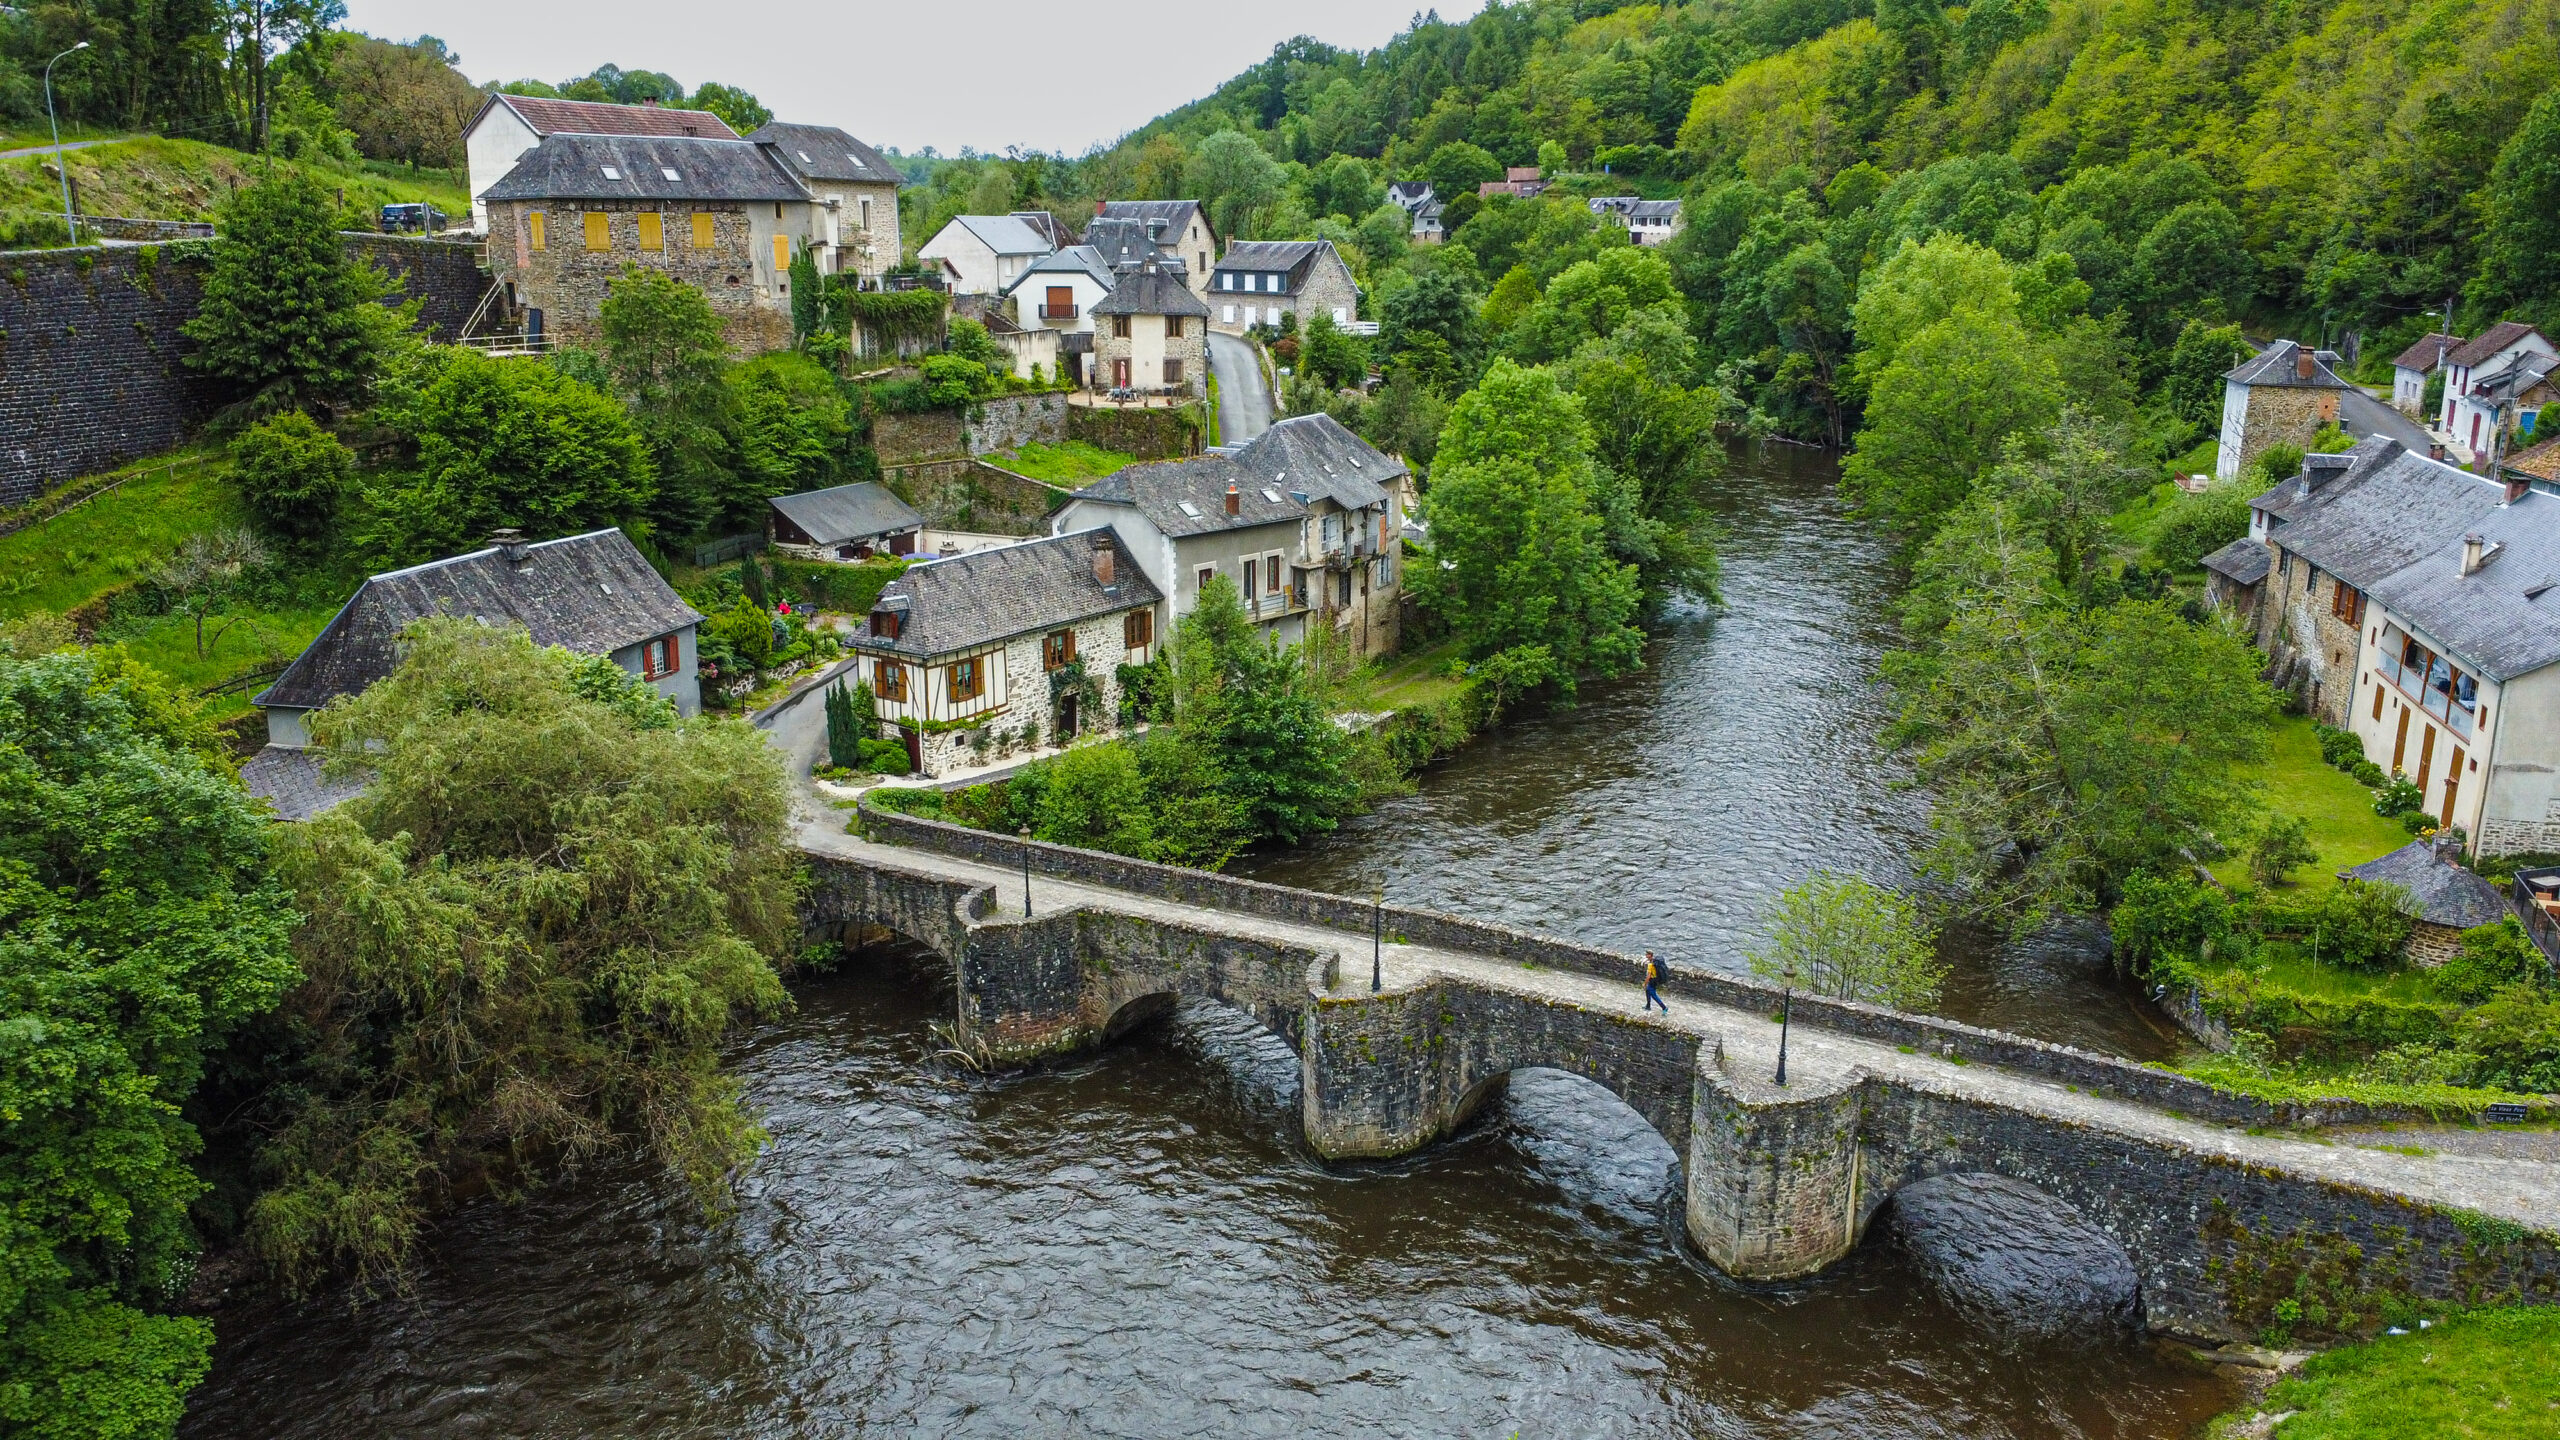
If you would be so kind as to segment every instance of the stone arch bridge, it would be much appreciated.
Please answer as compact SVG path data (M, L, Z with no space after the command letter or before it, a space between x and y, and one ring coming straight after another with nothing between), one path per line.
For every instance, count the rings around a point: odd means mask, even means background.
M2156 1329L2223 1340L2251 1335L2305 1267L2317 1264L2363 1290L2454 1301L2560 1299L2560 1167L2523 1160L2400 1153L2324 1142L2286 1127L2355 1116L2283 1111L2148 1067L1928 1017L1798 997L1785 1087L1775 1085L1778 995L1749 981L1681 969L1663 983L1672 1014L1643 1014L1636 958L1417 910L1384 909L1383 987L1370 991L1372 907L1350 900L865 810L863 839L813 821L802 838L817 877L807 911L812 927L881 924L931 947L956 975L955 1037L988 1064L1021 1064L1091 1046L1181 998L1216 999L1254 1015L1301 1054L1305 1137L1327 1159L1401 1156L1452 1132L1520 1067L1555 1068L1597 1081L1642 1115L1682 1156L1687 1235L1712 1262L1740 1278L1774 1280L1811 1274L1845 1255L1896 1189L1944 1173L1993 1172L2044 1190L2114 1237L2139 1273L2146 1321Z

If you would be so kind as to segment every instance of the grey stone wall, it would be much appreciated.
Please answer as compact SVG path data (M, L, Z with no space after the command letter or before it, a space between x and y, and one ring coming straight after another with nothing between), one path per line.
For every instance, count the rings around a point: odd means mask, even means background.
M955 458L882 467L883 484L923 515L926 526L939 529L1031 537L1047 534L1048 515L1065 502L1066 492L980 460Z
M993 397L969 408L964 437L969 454L978 456L1035 443L1056 443L1066 438L1068 403L1062 392Z
M369 260L399 285L392 303L412 299L420 301L420 332L435 340L449 342L457 338L492 282L482 267L480 246L456 240L348 232L342 237L350 254Z
M788 297L759 284L759 262L770 265L770 257L759 253L756 224L742 208L660 202L585 200L573 202L500 201L489 204L488 256L494 272L516 284L519 304L544 311L545 332L558 344L594 345L598 342L601 304L614 280L629 264L660 271L701 291L722 325L724 342L737 354L750 356L790 347L794 337ZM606 214L611 248L594 252L585 248L583 214L592 211ZM661 249L647 252L639 248L638 218L644 211L662 214ZM713 214L713 245L703 250L692 247L692 215L698 209ZM544 247L533 249L526 217L539 210L546 215Z
M0 507L26 503L60 482L180 444L222 398L220 387L180 364L186 345L178 329L198 308L208 250L198 243L181 246L65 249L0 255Z

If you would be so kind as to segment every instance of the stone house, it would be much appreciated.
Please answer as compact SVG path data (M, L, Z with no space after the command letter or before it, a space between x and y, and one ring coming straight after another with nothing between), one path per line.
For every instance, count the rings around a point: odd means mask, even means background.
M802 182L815 201L808 238L821 274L855 275L865 288L876 288L883 272L900 261L902 242L898 198L904 176L876 150L839 128L773 121L747 136Z
M1034 747L1116 727L1121 695L1117 667L1145 663L1156 652L1160 593L1113 531L1100 527L918 563L885 587L865 625L851 640L861 678L870 684L883 737L904 739L916 769L930 778L979 762L992 754Z
M2337 420L2340 396L2351 387L2334 373L2338 358L2326 352L2315 353L2289 340L2279 340L2226 375L2225 401L2216 464L2216 479L2236 479L2263 450L2278 443L2308 448L2319 428Z
M1038 259L1017 278L1002 298L1017 324L1056 333L1058 354L1052 370L1073 387L1081 388L1090 382L1087 363L1093 354L1093 307L1110 294L1118 277L1095 248L1075 243Z
M488 190L488 267L527 314L528 333L575 345L596 343L601 305L613 281L631 264L661 271L704 292L732 349L751 354L788 347L794 341L789 300L789 265L796 248L823 238L813 195L762 146L744 141L553 134Z
M914 553L925 520L912 507L878 482L863 482L769 499L766 532L769 544L778 552L801 559L854 562L882 554L909 555Z
M1133 221L1150 241L1178 262L1186 283L1205 303L1209 275L1221 244L1202 204L1195 200L1097 202L1095 221ZM1086 226L1085 242L1102 248L1094 225ZM1129 262L1113 258L1110 248L1104 248L1105 258L1120 266Z
M1196 398L1206 396L1206 307L1183 283L1179 275L1152 263L1135 272L1118 276L1111 293L1092 307L1094 350L1087 386Z
M2339 879L2397 886L2407 893L2417 909L2407 950L2410 960L2423 967L2439 967L2456 956L2463 931L2514 917L2513 908L2492 882L2458 864L2458 847L2438 841L2419 840L2368 863L2339 872Z
M608 657L667 697L684 716L700 712L695 630L703 618L682 600L619 529L610 528L546 541L528 543L514 530L500 530L485 549L369 577L325 628L274 682L250 702L265 712L268 745L243 766L242 777L251 792L273 800L280 818L302 820L355 793L361 786L335 785L320 778L305 719L333 699L359 693L395 669L399 633L413 621L444 614L521 627L539 644Z
M1416 495L1412 473L1402 462L1373 448L1325 414L1284 419L1234 451L1128 466L1075 492L1051 520L1059 534L1101 525L1115 529L1164 597L1160 622L1167 629L1197 606L1200 590L1219 574L1236 586L1250 617L1285 645L1303 641L1309 624L1328 620L1353 653L1378 656L1397 648L1403 560L1397 542Z
M2261 538L2243 537L2203 557L2200 563L2205 571L2205 598L2208 606L2231 614L2254 635L2257 628L2262 586L2272 566L2271 548Z
M2423 337L2404 349L2393 361L2394 379L2392 403L2400 411L2414 419L2423 419L2426 379L2444 365L2447 355L2467 343L2463 337L2437 332Z
M920 259L943 261L953 276L952 289L957 294L1001 295L1031 264L1054 250L1048 231L1022 215L956 216L916 251Z
M1212 323L1220 330L1237 334L1256 325L1277 325L1283 312L1294 314L1301 328L1318 314L1329 314L1337 324L1347 325L1358 317L1359 289L1350 269L1329 240L1304 241L1242 241L1234 243L1215 268L1209 288L1216 315Z
M2453 349L2445 357L2446 381L2436 429L2451 437L2454 444L2475 455L2486 449L2496 424L2496 395L2475 392L2478 382L2511 369L2519 361L2535 358L2548 362L2560 358L2560 351L2533 326L2513 321L2494 324L2477 337Z
M1659 246L1679 231L1682 223L1682 208L1680 200L1650 200L1635 196L1593 197L1587 203L1592 213L1612 220L1628 230L1633 243L1640 246Z
M627 105L494 94L488 97L464 128L464 144L472 205L472 229L485 233L489 225L485 192L550 134L589 134L732 140L739 138L731 127L715 113L647 105Z

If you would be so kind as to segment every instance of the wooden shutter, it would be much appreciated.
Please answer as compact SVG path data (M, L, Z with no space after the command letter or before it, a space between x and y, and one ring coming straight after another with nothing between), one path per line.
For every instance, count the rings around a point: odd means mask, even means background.
M663 216L658 212L641 212L637 215L639 248L645 252L663 251Z
M546 249L546 216L544 211L536 210L528 213L527 223L530 248L537 251Z
M696 212L692 214L692 243L694 249L707 250L714 248L715 240L715 216L710 212Z
M772 238L774 266L778 278L788 271L790 264L790 239L783 235L777 235Z
M1069 318L1075 310L1072 286L1053 286L1046 289L1047 298L1043 318Z
M584 212L584 248L591 252L608 251L611 247L611 234L609 216L604 212Z

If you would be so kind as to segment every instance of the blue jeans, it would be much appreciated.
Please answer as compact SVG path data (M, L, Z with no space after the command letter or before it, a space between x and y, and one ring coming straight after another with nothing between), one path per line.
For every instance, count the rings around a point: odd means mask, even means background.
M1658 1005L1666 1015L1668 1011L1667 1003L1661 1001L1656 991L1657 980L1648 979L1645 986L1645 1007L1648 1012Z

